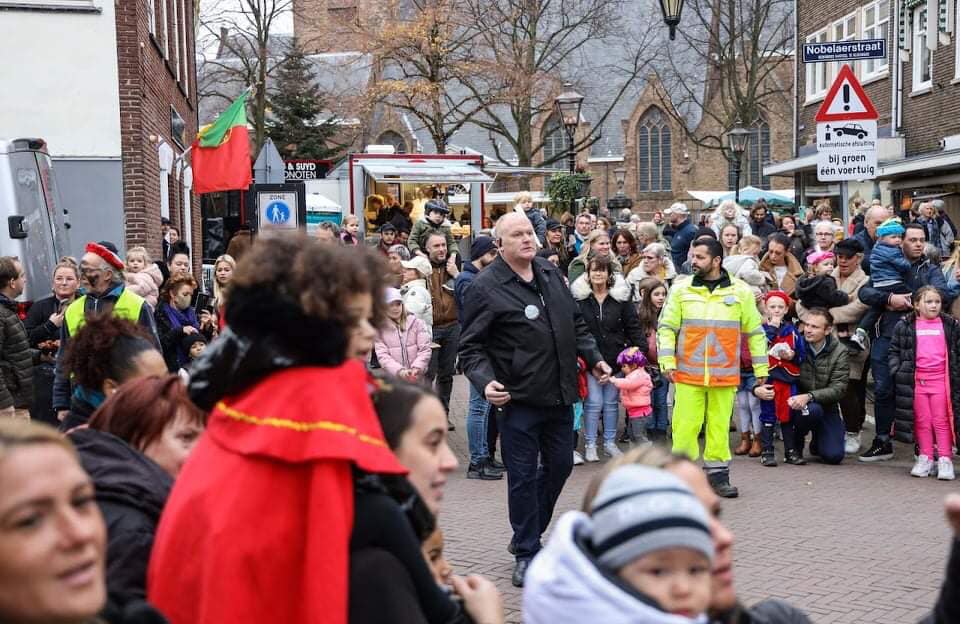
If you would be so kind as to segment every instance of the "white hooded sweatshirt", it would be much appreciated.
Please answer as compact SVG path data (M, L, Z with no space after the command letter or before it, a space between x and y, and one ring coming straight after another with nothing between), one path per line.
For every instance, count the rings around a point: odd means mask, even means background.
M585 513L571 510L559 518L546 546L533 560L526 574L522 602L524 623L530 624L705 624L708 618L704 614L695 619L666 613L642 601L638 596L612 582L576 543L575 536L589 533L591 520Z

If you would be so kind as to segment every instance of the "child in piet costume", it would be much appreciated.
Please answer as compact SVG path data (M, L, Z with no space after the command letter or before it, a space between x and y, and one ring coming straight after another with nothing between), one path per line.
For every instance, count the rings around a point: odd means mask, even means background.
M774 390L774 399L760 401L761 445L761 465L774 468L777 464L774 451L774 431L776 424L780 425L785 451L785 463L803 466L806 462L796 449L794 430L788 399L797 392L796 383L805 352L805 342L795 326L786 317L792 301L784 291L774 290L765 294L765 318L764 327L770 348L768 352L770 372L767 382Z

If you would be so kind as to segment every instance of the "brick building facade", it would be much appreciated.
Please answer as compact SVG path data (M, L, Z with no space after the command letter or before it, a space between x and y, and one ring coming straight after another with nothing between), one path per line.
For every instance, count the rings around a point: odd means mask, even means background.
M878 174L875 180L822 183L816 179L816 124L814 117L841 63L796 64L796 138L793 157L766 167L767 174L792 177L804 203L823 197L832 199L836 215L845 212L855 198L880 198L884 204L905 207L925 198L942 197L953 217L960 216L960 127L960 78L957 60L960 53L960 38L955 21L960 7L955 0L797 0L798 31L797 58L802 59L802 44L861 39L886 39L887 58L848 62L878 112Z
M118 3L116 20L117 30L123 177L124 219L127 246L144 245L155 258L161 254L160 218L166 215L194 250L194 267L199 270L201 222L198 198L189 190L192 184L189 158L181 158L197 133L197 98L193 0L150 0Z

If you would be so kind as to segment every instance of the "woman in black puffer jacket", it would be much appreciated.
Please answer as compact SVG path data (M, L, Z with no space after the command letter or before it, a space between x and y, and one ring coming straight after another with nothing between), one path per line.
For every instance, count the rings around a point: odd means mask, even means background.
M911 313L900 320L895 328L888 356L891 376L894 381L895 407L896 405L894 436L899 441L910 443L915 442L913 433L916 362L916 313ZM948 372L955 431L957 417L960 413L960 348L952 345L960 345L960 323L954 317L940 313L949 350L948 357Z

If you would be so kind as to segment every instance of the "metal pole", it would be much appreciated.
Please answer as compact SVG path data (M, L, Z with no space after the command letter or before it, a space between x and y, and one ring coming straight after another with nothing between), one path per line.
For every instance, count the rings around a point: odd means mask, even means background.
M739 197L740 183L741 167L739 158L738 157L734 164L735 166L735 201L739 206Z
M568 164L569 172L571 175L575 173L575 159L574 142L574 138L572 134L568 133L569 148L568 153Z

